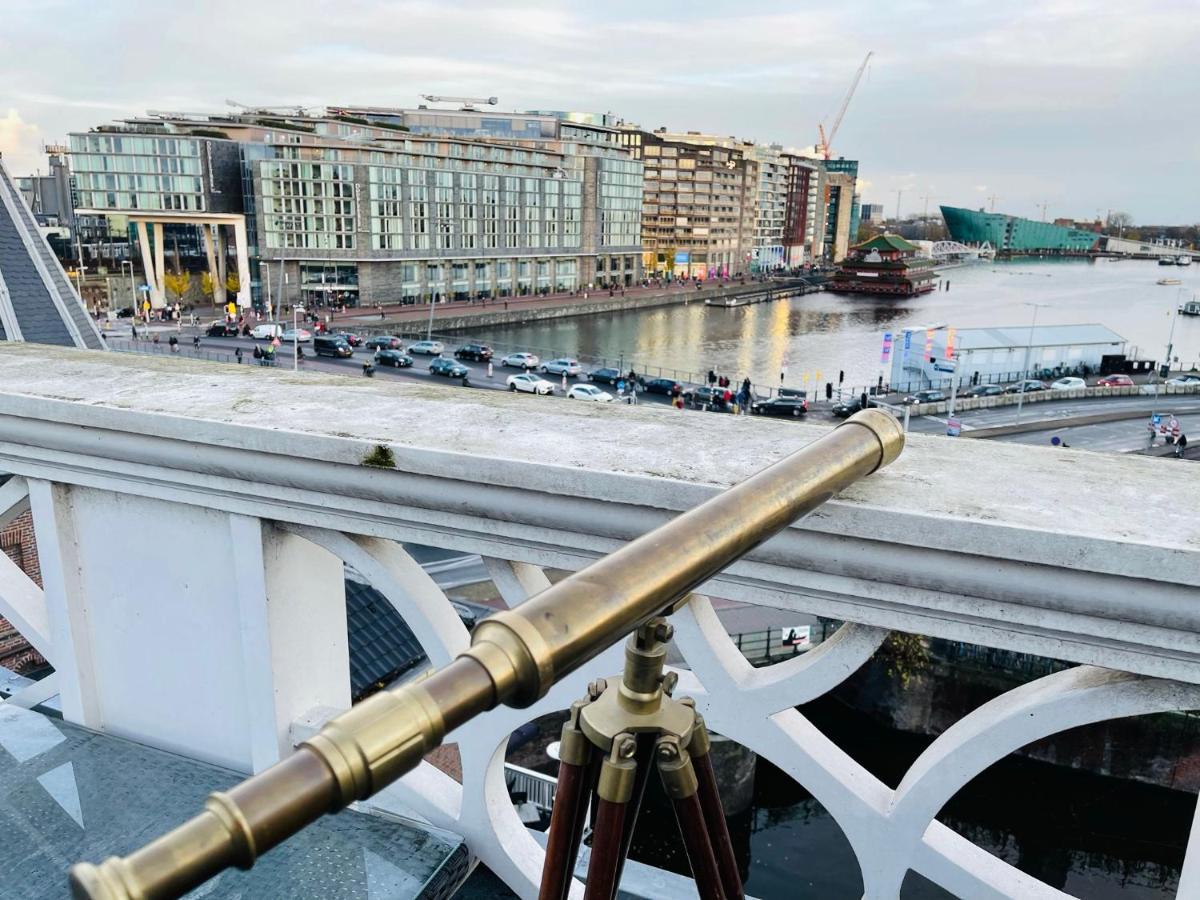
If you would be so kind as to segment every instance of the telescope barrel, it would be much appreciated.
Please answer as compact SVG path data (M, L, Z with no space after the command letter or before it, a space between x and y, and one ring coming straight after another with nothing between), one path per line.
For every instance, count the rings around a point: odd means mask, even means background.
M249 868L258 856L326 814L374 794L415 767L453 728L501 703L519 707L530 706L562 678L653 617L668 612L700 584L849 485L896 459L904 446L904 434L889 414L873 409L860 412L814 442L543 591L516 608L489 617L475 626L470 649L427 679L374 695L333 719L288 758L223 793L211 794L199 816L126 857L73 865L69 877L76 900L154 900L181 896L229 866Z

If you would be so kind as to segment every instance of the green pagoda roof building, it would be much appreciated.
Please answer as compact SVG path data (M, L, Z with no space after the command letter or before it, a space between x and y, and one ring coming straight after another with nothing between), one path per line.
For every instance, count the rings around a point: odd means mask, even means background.
M933 291L935 274L933 260L916 257L917 247L900 236L885 233L852 247L826 288L836 293L865 294L891 296L912 296Z

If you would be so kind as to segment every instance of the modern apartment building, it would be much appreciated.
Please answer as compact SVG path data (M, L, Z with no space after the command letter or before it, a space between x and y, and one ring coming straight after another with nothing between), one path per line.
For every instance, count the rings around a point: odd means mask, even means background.
M883 204L875 203L865 203L860 206L861 214L860 212L861 220L872 224L882 224L885 216Z
M246 110L229 116L157 112L71 136L71 157L80 210L97 213L122 212L135 224L154 305L164 304L164 224L200 225L217 294L224 293L227 228L232 227L237 258L239 306L261 301L270 287L273 302L352 306L428 300L443 301L572 290L590 283L631 284L640 278L641 164L619 142L616 129L544 115L509 116L509 135L499 123L467 122L474 134L459 133L464 113L342 107L311 114L304 111ZM436 121L419 123L417 113Z

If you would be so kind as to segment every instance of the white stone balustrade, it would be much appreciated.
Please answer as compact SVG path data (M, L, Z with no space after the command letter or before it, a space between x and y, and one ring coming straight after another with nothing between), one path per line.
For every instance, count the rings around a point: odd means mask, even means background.
M86 726L248 772L266 767L349 697L342 562L350 563L397 607L436 665L468 646L468 634L436 584L400 547L400 540L482 555L503 601L513 606L548 584L543 568L575 570L819 435L820 427L653 409L563 403L489 392L11 345L0 347L0 474L0 513L32 507L45 588L40 590L0 554L0 610L51 662L57 672L8 701L30 706L58 692L65 717ZM962 897L1065 897L938 823L938 810L974 775L1019 746L1082 723L1200 706L1200 489L1190 466L1154 460L913 435L900 460L846 492L712 580L677 620L677 645L689 664L680 681L715 730L733 735L804 785L837 820L859 859L867 898L893 898L911 869ZM1043 655L1080 664L1011 691L973 711L933 742L894 791L861 767L794 708L837 686L873 653L891 629ZM463 785L426 764L369 803L385 810L409 810L467 837L471 849L522 896L534 896L543 852L518 821L505 792L502 753L511 730L582 695L587 679L620 669L620 648L611 648L528 710L498 709L458 729ZM725 634L705 597L729 598L845 620L836 636L806 654L764 669L750 668ZM1200 895L1200 823L1184 867L1180 897Z

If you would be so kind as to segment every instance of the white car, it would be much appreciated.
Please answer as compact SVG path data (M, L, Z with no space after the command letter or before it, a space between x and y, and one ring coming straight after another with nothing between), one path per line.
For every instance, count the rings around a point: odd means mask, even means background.
M554 385L536 375L528 373L509 376L506 381L509 390L514 392L518 391L544 395L554 394Z
M534 354L525 352L516 352L503 357L500 361L500 366L505 367L521 368L527 370L537 368L540 362L539 357Z
M312 341L312 333L305 329L301 328L293 329L289 328L280 335L280 340L285 343L306 343Z
M1193 374L1189 373L1176 376L1169 379L1164 383L1171 385L1182 386L1193 385L1200 385L1200 374Z
M438 356L442 354L444 350L444 346L442 342L429 340L415 342L409 346L407 352L410 354L419 354L433 356Z
M597 402L612 402L614 398L613 395L591 384L576 384L569 389L567 393L567 398L572 399L585 400Z
M270 340L283 334L284 328L280 323L259 323L252 328L250 334L251 338L255 340Z
M562 358L549 361L541 366L541 372L548 374L561 375L565 374L569 377L577 377L582 374L582 368L578 361L570 358Z
M1086 387L1086 383L1083 378L1075 377L1063 377L1052 383L1050 387L1051 390L1069 390L1082 388Z

